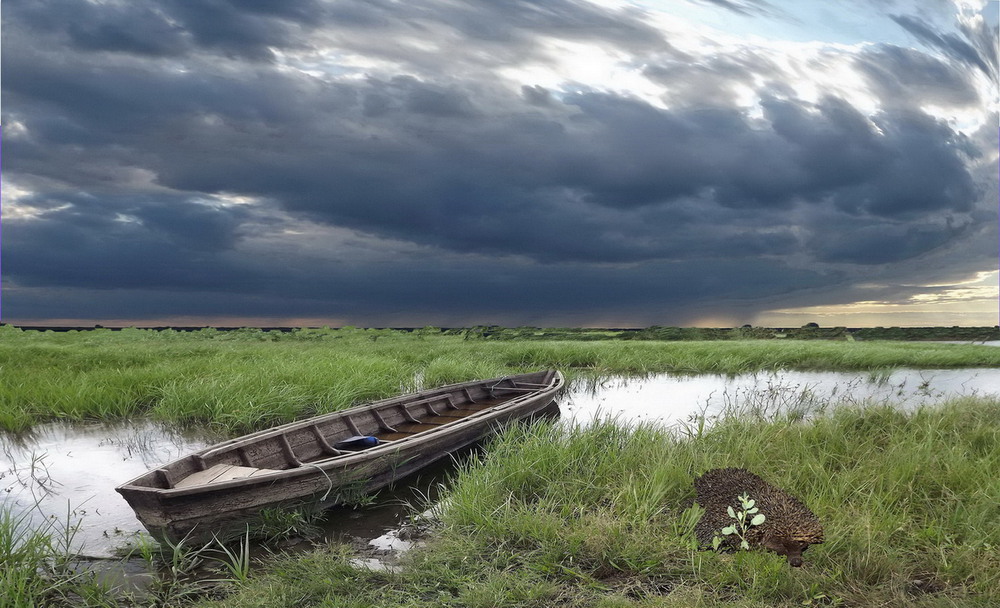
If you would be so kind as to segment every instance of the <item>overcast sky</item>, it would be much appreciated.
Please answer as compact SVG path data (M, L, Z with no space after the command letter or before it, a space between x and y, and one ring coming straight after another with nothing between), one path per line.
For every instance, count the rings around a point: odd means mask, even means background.
M2 315L5 322L86 324L457 326L477 324L606 326L691 325L996 325L998 292L998 2L939 0L459 0L159 0L4 0L2 10Z

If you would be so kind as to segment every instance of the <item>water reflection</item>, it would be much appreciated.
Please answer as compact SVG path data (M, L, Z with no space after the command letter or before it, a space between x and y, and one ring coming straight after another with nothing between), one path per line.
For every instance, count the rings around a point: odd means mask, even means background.
M686 422L692 415L703 414L710 418L727 408L750 409L764 414L782 411L793 411L805 414L836 405L891 404L910 409L955 397L994 394L1000 393L1000 369L981 369L929 370L897 370L890 372L802 372L796 371L762 372L729 376L717 375L674 376L665 374L633 379L619 377L595 381L579 381L569 389L563 405L563 419L571 424L586 424L597 418L613 417L625 423L642 421L671 426Z
M72 424L61 422L39 425L29 434L0 434L0 503L18 513L28 513L33 526L40 527L50 523L59 531L68 526L77 526L73 547L87 555L106 557L112 554L116 542L140 531L142 527L127 504L114 490L115 486L150 469L211 444L214 439L196 430L186 431L145 421L111 424L100 423Z

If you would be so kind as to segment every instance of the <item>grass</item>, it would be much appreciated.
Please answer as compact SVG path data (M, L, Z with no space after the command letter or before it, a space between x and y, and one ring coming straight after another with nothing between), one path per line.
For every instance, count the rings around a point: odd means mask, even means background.
M383 330L303 330L287 333L254 330L181 332L130 329L121 331L55 332L24 331L0 326L0 429L20 432L45 419L119 419L142 416L173 423L212 426L221 435L237 435L288 421L427 386L549 367L561 368L572 377L622 374L683 373L734 373L783 369L880 370L896 367L927 368L1000 367L1000 349L982 346L894 342L744 341L661 342L653 341L538 341L524 342L465 340L461 335Z
M76 557L71 548L78 526L71 519L68 506L66 520L50 519L40 526L32 523L30 519L31 511L17 512L6 505L0 504L0 606L7 608L34 608L38 606L58 607L83 605L95 607L110 607L115 605L108 586L100 581L94 573L77 568Z
M823 606L995 606L1000 600L1000 530L1000 487L994 473L1000 466L1000 400L967 398L905 414L885 406L837 408L811 418L755 417L736 410L703 433L672 433L648 426L624 427L613 420L570 430L550 425L511 428L495 441L484 460L462 469L446 499L440 526L429 545L409 554L400 573L373 572L352 566L347 549L333 546L302 557L278 558L266 571L241 584L228 599L198 604L203 608L247 608L251 606L373 606L377 607L482 606L678 607ZM683 507L693 497L692 476L719 466L745 466L803 499L825 524L827 542L807 550L805 567L792 570L781 556L760 552L721 554L692 550L689 533L697 517Z
M1000 402L995 398L962 399L905 414L885 406L824 408L820 411L779 413L765 401L734 403L712 426L693 423L682 433L610 420L572 430L548 425L508 428L483 459L462 469L445 495L441 521L427 546L407 555L401 573L374 571L352 565L350 548L333 546L251 567L244 549L160 548L172 574L143 599L112 598L98 582L67 567L70 526L35 528L10 510L0 510L0 606L196 605L208 608L367 606L382 607L578 606L596 608L802 606L997 606L1000 583L1000 486L993 472L1000 468ZM560 367L572 378L661 373L734 373L779 369L862 370L879 380L892 368L1000 367L1000 348L921 343L782 341L668 342L646 341L481 341L426 331L409 333L380 330L307 330L285 334L259 332L24 332L0 326L0 429L21 430L48 419L117 419L142 416L178 423L201 423L227 436L425 386L546 367ZM824 522L828 541L806 552L806 567L792 571L780 556L757 552L723 555L692 550L689 536L697 514L683 507L693 497L692 477L708 468L743 465L803 499ZM195 562L207 558L220 562L228 598L199 601L202 589L185 578Z

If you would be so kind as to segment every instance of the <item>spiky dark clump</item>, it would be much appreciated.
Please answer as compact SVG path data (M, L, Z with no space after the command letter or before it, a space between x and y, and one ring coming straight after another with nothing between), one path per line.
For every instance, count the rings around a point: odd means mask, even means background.
M797 567L802 565L802 553L811 545L824 542L823 528L817 517L799 500L781 489L771 485L753 473L740 468L711 469L695 480L696 500L705 510L695 528L696 536L702 547L711 547L716 536L722 539L721 548L733 550L739 546L739 539L734 535L722 535L720 530L733 524L735 520L728 515L727 507L731 506L736 510L740 509L739 495L745 494L756 502L756 506L765 517L763 524L749 527L745 537L751 547L763 547L786 557L791 565Z

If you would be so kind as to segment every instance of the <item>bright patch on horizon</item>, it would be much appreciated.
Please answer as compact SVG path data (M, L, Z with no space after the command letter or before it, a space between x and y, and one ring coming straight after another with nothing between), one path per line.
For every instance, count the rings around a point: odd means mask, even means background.
M856 302L838 305L823 305L771 310L761 313L753 323L768 326L792 326L822 319L825 325L856 327L861 326L948 326L957 325L994 326L1000 324L998 305L1000 301L1000 271L984 271L965 281L943 284L926 285L917 288L924 290L897 301L877 300ZM871 287L885 288L885 284Z

